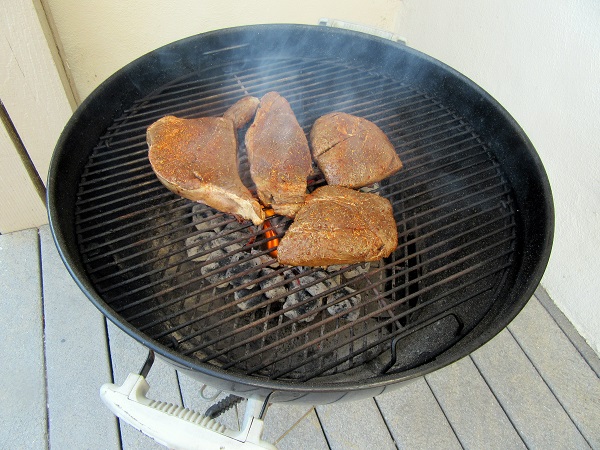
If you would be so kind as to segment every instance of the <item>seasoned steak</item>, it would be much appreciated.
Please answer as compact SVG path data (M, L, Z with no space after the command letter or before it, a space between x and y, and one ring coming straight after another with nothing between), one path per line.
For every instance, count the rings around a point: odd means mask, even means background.
M248 96L241 99L229 108L223 115L224 118L232 120L233 123L236 130L241 128L252 120L259 105L260 101L257 97Z
M356 188L366 186L379 181L393 174L402 168L402 164L393 146L382 130L368 120L348 114L339 112L335 112L323 116L316 120L311 130L310 137L313 157L323 173L328 184Z
M252 179L256 185L259 198L265 206L271 206L276 213L293 217L304 202L307 185L307 178L312 169L311 158L307 140L288 102L276 92L271 92L263 95L253 123L248 129L245 139Z
M306 198L306 203L298 212L295 219L280 242L278 249L278 261L282 264L297 266L326 266L379 260L390 255L398 245L397 229L392 207L388 200L376 194L363 193L339 186L326 185L317 189Z
M182 119L167 115L151 125L147 131L147 142L149 146L149 158L151 166L159 179L167 188L183 197L206 204L220 211L232 214L251 221L258 226L264 221L264 214L260 205L241 181L237 167L237 139L233 119L210 117L194 119ZM244 114L248 117L247 108Z

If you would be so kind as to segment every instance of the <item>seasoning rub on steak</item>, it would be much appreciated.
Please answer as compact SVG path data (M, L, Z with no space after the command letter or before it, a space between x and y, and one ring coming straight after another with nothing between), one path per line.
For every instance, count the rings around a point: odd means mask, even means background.
M298 212L295 219L280 242L278 249L278 263L296 266L308 266L312 267L354 263L379 260L390 255L396 249L398 240L396 224L391 203L386 199L376 194L363 193L345 187L325 185L306 197L306 203Z
M209 117L194 119L182 119L172 116L163 117L151 125L147 131L147 142L149 146L149 158L152 168L160 181L170 190L188 199L203 203L220 211L238 216L251 221L257 226L265 220L261 206L242 182L238 173L237 156L237 130L253 117L259 99L244 98L229 109L223 118Z
M311 156L306 137L295 116L287 100L275 92L270 92L262 97L260 104L253 123L249 128L246 134L245 140L250 166L250 172L252 179L256 185L258 197L265 206L271 206L276 213L293 217L302 205L306 196L307 178L312 169Z
M323 116L316 120L310 132L310 138L313 155L328 184L356 188L366 186L382 180L393 174L402 168L402 164L393 146L382 130L373 123L363 118L340 112L334 112Z

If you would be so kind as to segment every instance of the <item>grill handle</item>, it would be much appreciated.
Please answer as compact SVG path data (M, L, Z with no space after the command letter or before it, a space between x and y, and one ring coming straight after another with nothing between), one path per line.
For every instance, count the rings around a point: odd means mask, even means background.
M234 431L195 411L172 404L149 399L146 395L150 387L144 376L130 373L121 387L111 383L104 384L100 390L100 396L109 409L118 417L161 444L171 449L184 450L232 449L249 450L261 449L276 450L275 446L261 439L264 423L259 417L263 406L263 401L249 398L241 431Z
M321 18L318 23L318 25L338 28L360 32L387 39L394 42L398 42L406 45L407 42L405 38L394 33L369 26L330 18Z

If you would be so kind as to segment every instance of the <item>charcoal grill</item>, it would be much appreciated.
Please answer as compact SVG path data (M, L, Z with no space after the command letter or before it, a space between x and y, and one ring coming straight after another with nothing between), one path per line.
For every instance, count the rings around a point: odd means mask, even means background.
M549 184L537 154L521 128L499 104L473 82L438 61L402 45L350 31L294 25L269 25L220 30L179 41L143 56L109 78L77 110L58 142L48 178L48 204L52 232L66 266L89 299L116 325L179 368L213 386L245 396L269 397L269 401L298 401L318 403L376 395L402 382L444 366L475 350L505 327L527 302L541 278L549 256L553 233L553 208ZM399 246L390 257L376 263L326 269L278 266L267 243L283 235L290 219L273 217L268 227L257 227L176 196L161 185L148 163L145 129L154 121L169 114L184 118L218 116L245 94L260 97L271 90L281 93L290 103L305 133L319 116L337 110L367 118L377 124L391 140L405 166L399 173L368 189L391 200L399 234ZM291 306L284 302L289 296L325 282L327 288ZM242 138L239 150L239 171L249 188L253 188ZM311 190L325 182L317 170L308 182ZM359 294L360 302L348 303Z

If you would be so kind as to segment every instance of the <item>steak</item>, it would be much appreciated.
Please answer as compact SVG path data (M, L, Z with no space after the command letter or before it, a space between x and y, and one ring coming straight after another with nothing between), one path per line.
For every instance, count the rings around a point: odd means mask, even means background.
M326 185L319 188L306 197L306 202L298 212L295 219L280 242L278 249L278 260L281 264L312 267L354 263L379 260L390 255L396 249L398 240L396 224L391 203L386 199L376 194L363 193L343 187Z
M314 159L323 173L328 184L356 188L366 186L382 180L393 174L402 168L402 164L393 146L385 134L373 123L363 118L340 112L334 112L323 116L316 120L310 132L310 140Z
M311 156L306 137L295 116L287 100L275 92L269 92L262 98L253 123L249 128L246 134L245 140L250 166L250 174L257 188L258 197L265 206L271 206L276 213L293 217L302 205L306 196L307 178L312 170Z
M261 206L242 182L238 173L237 156L237 137L234 123L241 124L241 116L251 118L250 110L252 102L242 99L243 105L233 105L238 109L234 114L230 114L228 118L209 117L194 119L182 119L171 116L162 117L147 129L147 142L149 146L149 158L151 166L158 178L168 189L185 198L205 204L218 210L249 220L258 225L264 221L264 213Z
M223 115L224 118L232 120L234 127L236 130L241 128L252 120L260 103L259 98L248 96L241 99L229 108Z

